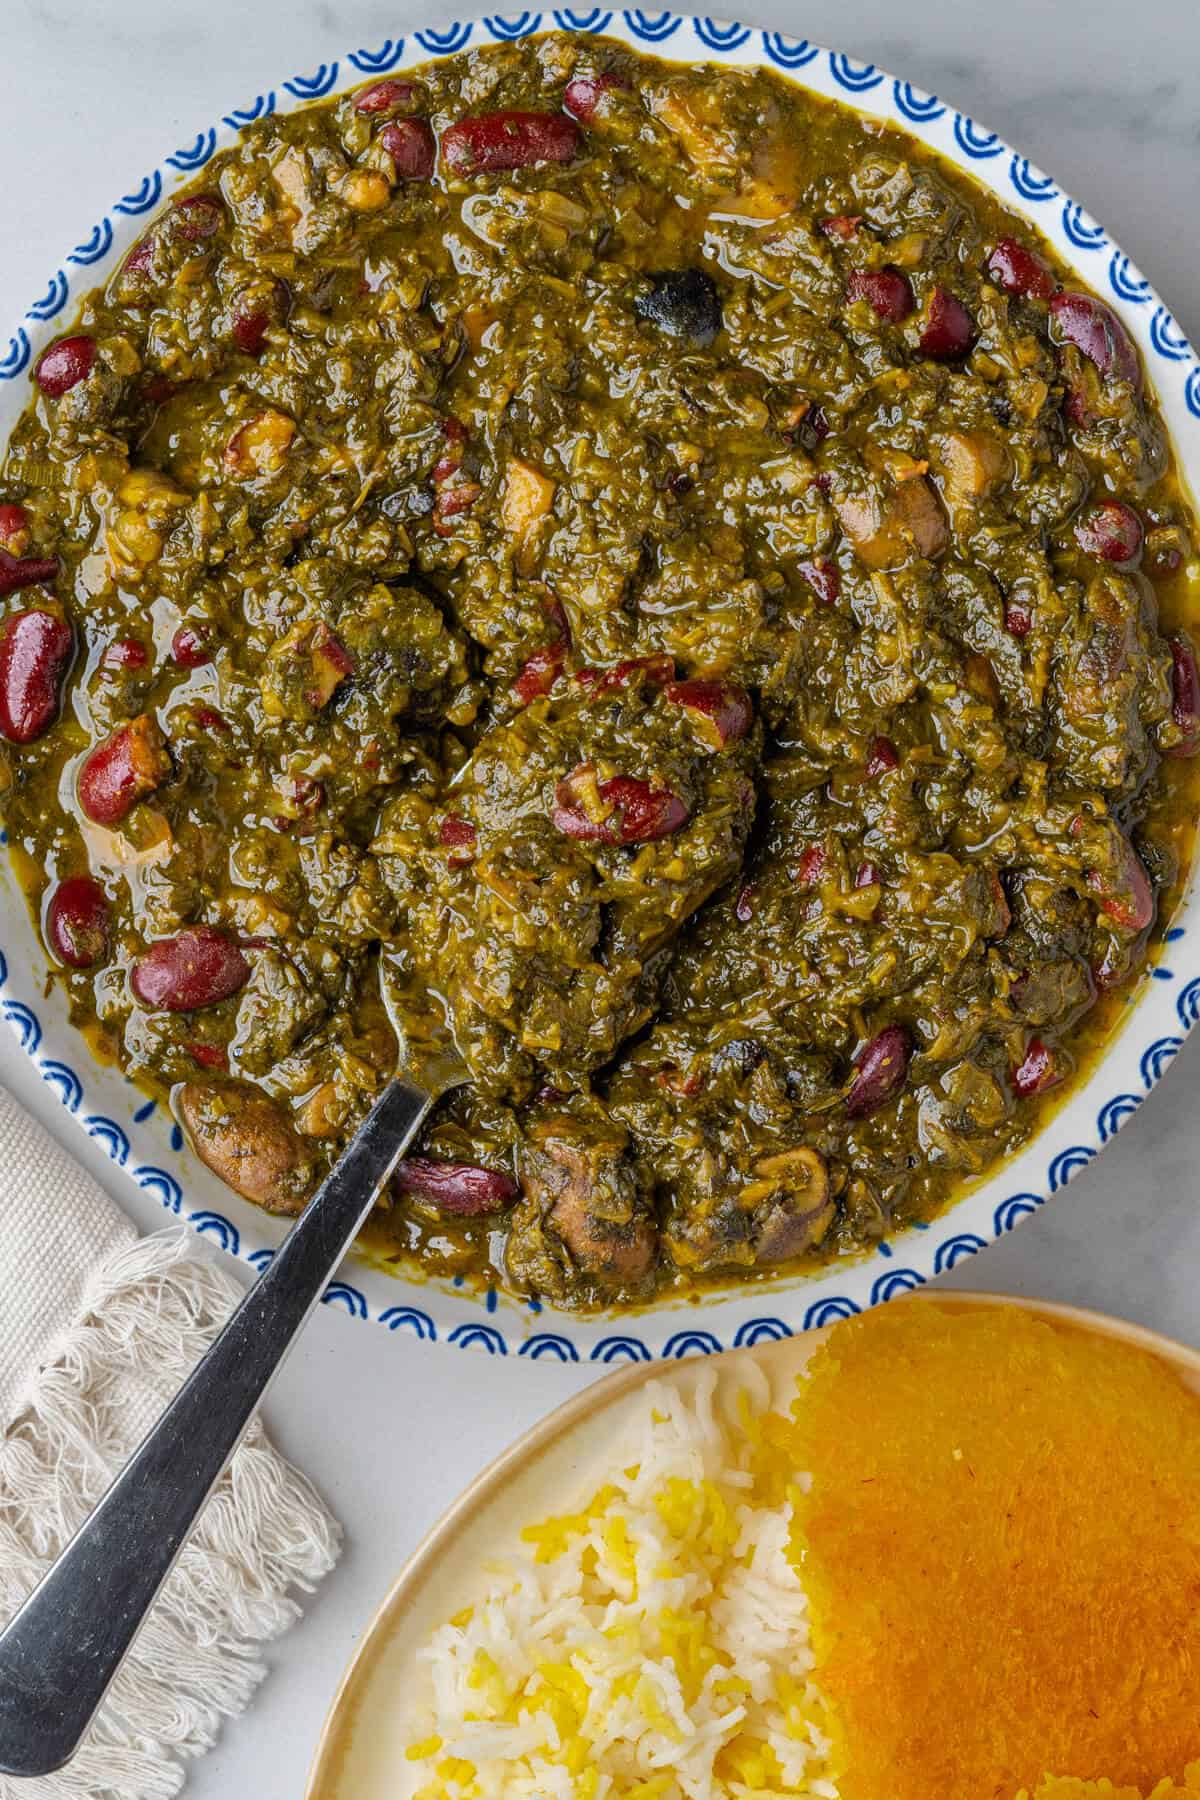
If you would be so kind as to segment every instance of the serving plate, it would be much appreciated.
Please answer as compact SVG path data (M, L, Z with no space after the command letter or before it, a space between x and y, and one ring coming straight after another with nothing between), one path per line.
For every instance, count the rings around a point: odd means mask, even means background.
M747 1346L813 1329L923 1285L1013 1229L1091 1162L1161 1077L1200 1012L1200 914L1194 873L1170 926L1161 958L1126 995L1124 1014L1101 1059L1028 1146L967 1193L934 1224L904 1230L859 1259L840 1261L813 1275L709 1293L701 1310L679 1300L632 1315L577 1318L492 1291L480 1294L449 1283L407 1281L355 1260L327 1290L327 1302L403 1337L532 1358L642 1362ZM1036 226L1118 312L1143 354L1184 470L1200 471L1200 361L1150 285L1092 217L1044 174L973 120L902 80L814 44L738 24L676 14L593 10L451 20L371 49L355 49L228 110L131 187L67 254L0 352L0 439L6 439L29 396L29 373L42 346L63 331L84 292L105 280L144 229L144 220L250 122L274 111L290 111L381 74L476 46L552 28L608 36L668 58L774 69L810 89L897 124L965 171ZM69 1021L62 991L46 981L47 962L6 858L0 868L0 1014L75 1123L102 1145L125 1176L226 1251L262 1269L286 1228L225 1188L192 1156L170 1117L115 1070L95 1063Z
M625 1368L587 1389L550 1414L484 1470L432 1528L401 1571L361 1639L332 1702L315 1753L304 1800L391 1800L406 1742L404 1697L411 1692L416 1652L440 1623L479 1599L482 1568L516 1540L524 1524L562 1511L574 1498L604 1484L612 1465L612 1455L646 1380L663 1372L656 1367ZM937 1295L938 1306L956 1309L1016 1307L1036 1318L1127 1344L1156 1356L1200 1395L1200 1352L1130 1323L1084 1309L1015 1297L966 1292ZM750 1363L769 1381L772 1406L787 1407L797 1377L831 1326L801 1336L723 1355L718 1399L745 1387ZM702 1366L692 1362L671 1373L671 1379L690 1400Z

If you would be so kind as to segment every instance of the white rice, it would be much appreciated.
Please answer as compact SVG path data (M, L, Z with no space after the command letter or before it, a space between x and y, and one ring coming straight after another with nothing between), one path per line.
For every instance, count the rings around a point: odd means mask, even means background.
M806 1598L787 1554L791 1509L766 1506L756 1494L745 1434L715 1416L716 1371L704 1373L692 1405L667 1383L648 1383L608 1483L559 1518L534 1527L483 1578L482 1596L469 1611L440 1626L420 1654L421 1674L406 1723L409 1747L399 1780L399 1800L717 1800L754 1795L835 1800L823 1699L812 1682Z

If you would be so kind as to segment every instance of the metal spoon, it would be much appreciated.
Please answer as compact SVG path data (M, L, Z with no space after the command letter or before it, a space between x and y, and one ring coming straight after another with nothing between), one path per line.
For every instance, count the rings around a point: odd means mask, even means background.
M399 956L381 956L383 997L401 1046L398 1073L382 1094L270 1263L244 1297L202 1360L73 1540L0 1635L0 1772L15 1776L42 1776L58 1769L72 1757L187 1537L282 1362L390 1176L436 1100L467 1077L448 1030L435 1023L418 1037L407 1007L418 987Z

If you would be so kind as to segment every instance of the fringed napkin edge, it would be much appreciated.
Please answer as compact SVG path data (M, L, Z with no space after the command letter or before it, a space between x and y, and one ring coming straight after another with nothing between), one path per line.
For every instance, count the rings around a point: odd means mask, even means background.
M341 1529L310 1483L279 1454L256 1420L216 1490L76 1757L56 1775L18 1783L0 1775L0 1800L168 1800L184 1785L184 1762L212 1746L222 1720L242 1712L265 1672L259 1651L293 1624L301 1612L293 1590L312 1591L340 1554ZM235 1280L185 1231L172 1229L119 1246L88 1273L82 1307L36 1375L0 1444L0 1619L10 1616L97 1502L165 1402L191 1371L242 1292Z

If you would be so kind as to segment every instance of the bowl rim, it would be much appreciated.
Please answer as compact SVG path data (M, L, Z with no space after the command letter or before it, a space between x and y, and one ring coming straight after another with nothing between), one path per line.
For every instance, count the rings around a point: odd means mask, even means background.
M865 1254L833 1262L816 1272L709 1290L700 1304L674 1296L640 1311L583 1316L519 1300L495 1288L482 1294L445 1282L397 1277L356 1258L330 1286L324 1298L353 1318L380 1323L398 1335L496 1354L609 1364L709 1353L810 1330L923 1286L1016 1228L1090 1163L1158 1082L1200 1013L1196 861L1166 934L1161 956L1125 993L1125 1011L1095 1062L1025 1147L973 1185L929 1225L908 1227ZM1045 234L1073 268L1115 308L1142 351L1184 474L1200 470L1200 361L1149 282L1087 211L1001 138L907 81L803 39L686 13L593 10L459 18L329 60L230 110L151 170L69 252L0 352L0 437L4 437L27 399L26 376L64 311L113 269L139 235L145 217L256 119L334 95L376 76L483 44L507 42L553 28L583 36L600 34L673 61L765 68L901 128L963 170ZM70 1113L127 1176L220 1247L261 1271L284 1234L278 1222L230 1192L184 1150L182 1135L140 1091L132 1109L113 1074L96 1063L43 979L46 963L10 868L0 881L0 1011L39 1072Z
M566 1436L652 1378L672 1379L658 1364L621 1368L569 1398L532 1426L482 1470L432 1524L401 1567L359 1635L327 1709L309 1769L303 1800L336 1800L338 1765L348 1752L359 1713L365 1703L375 1662L402 1624L406 1611L462 1534L514 1480ZM1200 1350L1128 1320L1088 1308L1024 1296L968 1290L913 1294L914 1302L928 1301L950 1310L970 1311L995 1307L1014 1308L1042 1320L1140 1348L1188 1378L1200 1402ZM779 1348L761 1343L755 1347L721 1353L729 1370L745 1357L769 1368ZM834 1328L831 1324L806 1337L805 1346L814 1345Z

